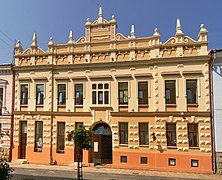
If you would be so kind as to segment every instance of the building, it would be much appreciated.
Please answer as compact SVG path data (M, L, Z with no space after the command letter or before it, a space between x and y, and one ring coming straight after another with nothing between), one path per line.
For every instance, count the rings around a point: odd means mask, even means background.
M162 44L156 27L152 36L148 37L137 38L133 25L131 29L130 36L126 37L122 34L117 32L117 23L113 15L109 22L103 18L102 10L100 7L98 19L92 23L89 18L85 24L85 35L74 42L72 30L69 36L68 42L64 44L55 44L52 37L49 42L47 51L42 50L37 43L37 36L34 32L31 47L23 51L20 41L15 47L15 103L13 160L24 159L31 163L52 164L72 164L76 159L76 149L74 143L70 140L69 135L81 123L87 128L92 127L95 132L92 144L92 151L83 151L83 161L85 165L89 165L101 163L111 167L152 169L159 170L193 172L212 173L211 127L210 118L209 69L207 31L202 24L197 41L185 35L182 31L179 18L177 22L175 35Z
M222 113L222 96L221 92L222 86L222 50L212 50L210 54L212 59L211 64L211 92L212 118L213 135L214 149L214 168L215 172L222 174L222 143L220 140L222 133L221 129L222 123L222 117L221 119Z
M0 67L0 157L9 160L11 159L11 153L10 148L12 143L12 134L13 134L11 130L13 125L13 112L14 106L13 108L14 102L14 74L12 70L12 65L10 64L1 64Z

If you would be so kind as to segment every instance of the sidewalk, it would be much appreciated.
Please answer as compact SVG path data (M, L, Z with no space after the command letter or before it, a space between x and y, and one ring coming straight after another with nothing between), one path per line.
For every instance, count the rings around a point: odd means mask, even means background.
M101 166L97 166L99 167L83 167L83 172L98 172L112 174L125 174L140 175L149 177L150 176L154 177L156 176L163 177L182 178L180 179L187 178L193 179L210 180L217 180L222 179L222 175L201 174L189 173L188 173L168 172L143 170L122 169L109 168ZM29 164L18 164L10 163L10 167L16 168L20 168L39 169L57 170L70 171L75 171L78 170L74 167L67 166L53 165L49 165Z

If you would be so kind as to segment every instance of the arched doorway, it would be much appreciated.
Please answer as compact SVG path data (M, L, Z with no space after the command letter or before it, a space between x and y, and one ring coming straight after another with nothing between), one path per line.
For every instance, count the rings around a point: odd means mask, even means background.
M111 164L112 162L112 133L110 127L105 123L97 123L93 128L94 134L92 138L92 147L91 156L91 160L93 163L102 164Z

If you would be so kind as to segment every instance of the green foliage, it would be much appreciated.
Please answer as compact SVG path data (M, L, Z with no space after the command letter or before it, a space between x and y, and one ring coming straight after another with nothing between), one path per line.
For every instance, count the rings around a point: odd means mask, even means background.
M93 132L91 128L88 129L90 130L86 130L84 126L83 125L79 125L79 127L74 131L73 138L75 143L79 149L83 149L88 150L92 148L91 141L91 137L92 139Z
M11 168L5 159L0 159L0 179L3 180L8 180L12 178L12 177L11 173L15 170L12 168Z

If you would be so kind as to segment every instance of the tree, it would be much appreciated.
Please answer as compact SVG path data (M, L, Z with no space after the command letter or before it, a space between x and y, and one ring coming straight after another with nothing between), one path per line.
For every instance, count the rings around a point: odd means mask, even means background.
M93 132L91 128L90 127L87 131L83 125L79 125L79 127L75 130L73 134L73 138L77 148L78 148L78 163L77 167L78 171L77 175L77 179L83 179L82 172L82 150L88 150L92 148L91 141L91 137L92 139Z
M12 178L12 177L11 173L15 170L12 168L11 168L5 159L0 159L0 179L3 180L8 180Z

